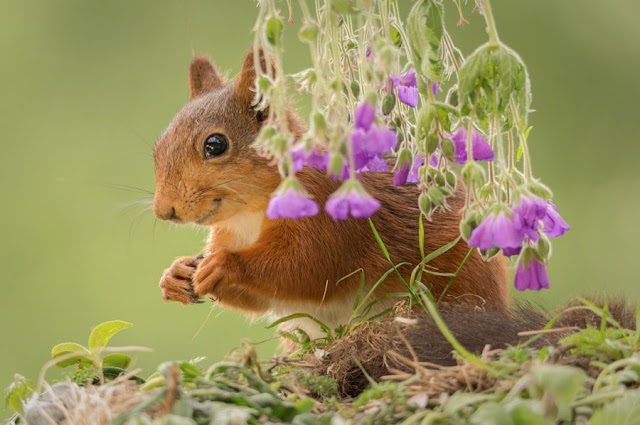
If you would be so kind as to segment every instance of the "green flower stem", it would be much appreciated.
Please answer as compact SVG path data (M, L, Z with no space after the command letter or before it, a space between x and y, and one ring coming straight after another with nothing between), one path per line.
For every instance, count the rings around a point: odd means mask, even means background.
M473 111L469 117L469 121L467 125L467 132L466 136L467 138L466 142L467 150L467 162L474 162L473 157L472 140L473 124L474 116ZM465 204L465 216L469 211L471 204L471 194L474 193L474 183L472 178L469 182L469 186L466 193Z
M339 81L344 81L344 78L341 67L340 54L340 48L338 45L338 40L342 40L341 28L334 24L332 18L332 11L330 5L330 1L327 1L325 12L325 23L328 35L330 34L331 41L330 45L333 58L334 69ZM351 177L356 175L355 170L353 148L351 143L345 143L348 157L349 159L349 168ZM349 102L351 103L351 97L347 96ZM351 104L351 110L355 112Z
M500 41L498 35L496 26L493 14L489 0L482 0L482 5L483 13L487 26L487 30L489 37L489 44L493 46L500 46Z
M520 144L522 148L523 158L523 172L525 177L525 181L528 182L532 179L532 170L530 158L530 155L524 130L524 126L518 117L516 105L512 97L509 104L512 116L517 128L517 132Z

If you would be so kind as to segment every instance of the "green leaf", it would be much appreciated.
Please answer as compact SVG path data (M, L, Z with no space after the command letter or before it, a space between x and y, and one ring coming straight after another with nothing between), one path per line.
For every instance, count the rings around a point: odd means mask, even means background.
M544 425L548 423L543 416L543 410L539 401L533 400L525 400L518 398L514 398L506 407L510 412L511 417L515 425Z
M436 102L438 103L434 103L437 111L438 120L446 132L451 132L451 120L449 115L452 114L455 116L459 116L460 112L455 108L447 104Z
M272 328L280 324L294 319L303 318L309 319L318 324L321 329L329 336L332 334L331 330L328 326L318 319L309 314L305 313L296 313L281 318L277 320L266 326L267 330L268 329Z
M20 414L24 414L23 406L35 390L34 384L23 376L18 374L16 374L13 381L6 391L5 400L6 405L13 411Z
M425 103L421 108L418 114L416 126L416 142L419 147L423 149L423 154L429 150L426 147L427 138L431 131L432 123L436 115L436 110L431 103Z
M479 47L467 60L459 71L460 79L459 98L463 110L472 106L479 118L483 115L492 113L503 114L508 107L512 107L512 112L516 115L520 130L524 131L530 104L530 84L526 68L520 57L511 49L503 45L497 46L488 43Z
M570 403L584 388L584 384L586 380L586 376L583 370L571 366L557 365L536 365L531 368L530 374L534 385L545 392L555 397L563 403Z
M590 421L590 425L608 425L612 424L619 425L640 425L640 390L637 389L627 392L624 396L612 402L607 404L603 407L595 412Z
M518 162L522 159L523 153L523 146L524 145L520 144L517 149L516 156L516 161Z
M443 17L443 6L431 0L416 1L407 18L407 33L415 61L414 65L416 69L420 69L423 75L430 80L438 82L442 80L443 76L443 66L441 62L439 53L441 41L444 32Z
M56 344L52 349L51 354L51 358L54 359L69 355L73 353L78 353L78 355L61 361L55 365L62 368L77 364L91 364L93 363L90 352L84 347L79 344L71 342Z
M104 357L102 361L103 367L115 367L123 369L126 369L129 365L131 361L131 357L125 354L118 353L114 353L108 355Z
M446 402L443 406L443 412L447 414L452 415L459 411L461 409L469 405L474 405L486 402L495 398L495 396L488 394L481 394L471 393L457 392L452 395Z
M132 324L124 321L115 320L113 321L105 322L95 327L91 333L89 339L89 349L93 351L94 350L104 348L108 342L114 335L122 330L133 326Z
M512 419L508 414L503 406L495 402L488 402L481 405L471 417L470 419L470 423L476 425L492 424L493 425L515 425Z
M110 367L105 367L102 369L103 375L106 380L112 380L116 379L127 372L123 369L118 367L108 366Z

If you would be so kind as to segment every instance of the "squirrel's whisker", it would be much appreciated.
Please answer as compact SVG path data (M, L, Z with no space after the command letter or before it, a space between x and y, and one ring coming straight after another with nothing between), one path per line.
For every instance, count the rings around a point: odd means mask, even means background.
M142 199L136 200L128 202L126 202L120 205L120 207L122 210L134 207L141 205L145 205L147 207L142 211L146 211L150 210L153 203L153 198L144 198Z
M102 183L104 184L100 184L100 186L107 187L112 189L116 189L133 192L139 192L154 195L154 192L141 188L136 187L134 186L122 184L108 183Z

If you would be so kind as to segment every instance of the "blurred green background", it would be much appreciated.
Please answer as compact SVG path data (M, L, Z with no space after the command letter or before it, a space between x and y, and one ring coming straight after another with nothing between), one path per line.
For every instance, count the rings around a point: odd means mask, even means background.
M0 120L1 124L0 185L2 195L0 261L0 385L7 385L16 371L35 379L53 344L68 340L84 342L93 324L117 318L133 322L135 327L115 337L114 344L151 346L155 352L134 356L147 374L161 361L206 356L213 362L248 338L256 342L274 336L261 322L253 323L236 313L214 310L207 304L189 308L162 302L157 284L160 275L176 256L200 252L206 232L155 221L151 213L125 206L149 195L115 187L124 184L153 191L152 143L187 99L186 71L193 49L211 55L222 70L236 73L251 39L251 28L257 10L254 1L60 0L1 1L0 6ZM639 299L637 246L640 185L638 114L640 55L640 4L635 0L602 1L564 0L495 1L494 9L501 38L520 53L528 65L532 79L535 110L531 143L535 173L554 189L560 211L572 226L571 233L556 241L551 269L552 290L529 296L551 306L586 290L599 290ZM456 29L452 2L446 2L452 35L466 55L485 40L481 16L468 13L471 25ZM306 65L306 49L295 40L296 28L287 27L287 71L294 72ZM272 354L277 346L274 340L260 346L262 355Z

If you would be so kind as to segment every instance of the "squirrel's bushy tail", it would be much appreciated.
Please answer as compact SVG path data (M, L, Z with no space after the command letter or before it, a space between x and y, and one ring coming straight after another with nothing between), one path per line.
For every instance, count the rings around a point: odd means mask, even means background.
M405 310L398 315L404 320L388 319L362 325L327 349L327 353L320 361L318 371L338 379L339 391L345 395L355 395L367 387L371 378L377 381L383 376L390 374L390 368L414 372L388 353L394 352L408 359L417 358L422 363L430 363L442 366L456 365L452 352L453 348L440 331L427 312ZM542 330L554 317L553 332L543 333L531 346L538 347L555 344L562 338L589 325L599 327L602 319L596 311L580 300L575 300L551 312L546 312L541 308L527 302L517 302L510 312L461 304L443 304L438 311L451 332L464 348L474 353L481 353L488 344L493 349L517 345L532 336L519 336L520 332ZM624 328L635 329L635 313L624 300L618 299L607 302L608 315ZM587 302L599 307L605 304L602 300L590 298Z

